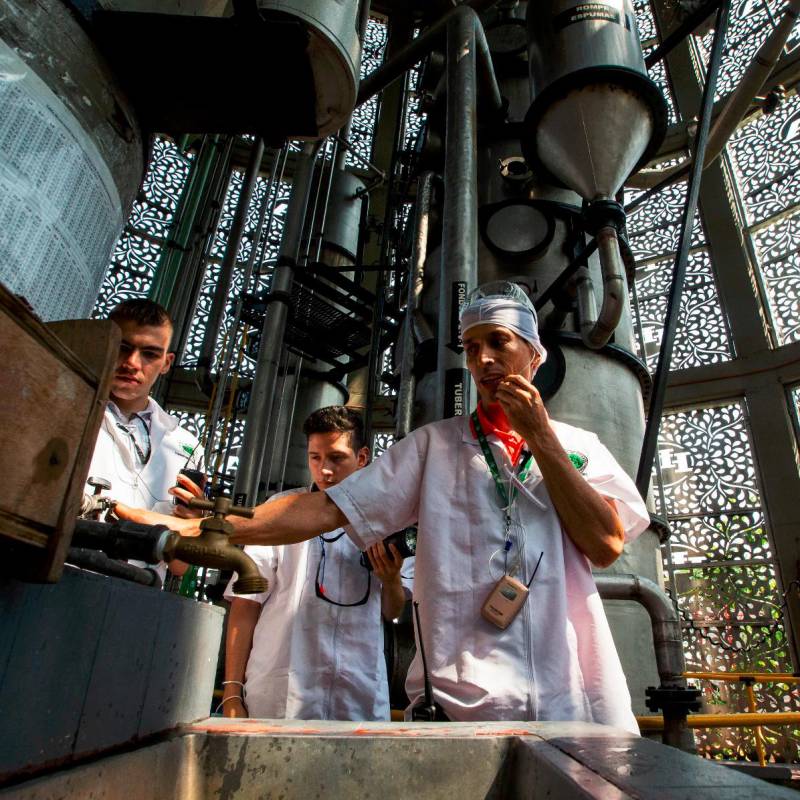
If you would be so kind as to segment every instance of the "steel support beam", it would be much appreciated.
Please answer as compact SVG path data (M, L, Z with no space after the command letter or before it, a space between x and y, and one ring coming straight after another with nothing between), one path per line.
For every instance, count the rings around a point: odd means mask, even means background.
M697 132L693 149L694 157L688 183L686 200L682 220L679 243L670 289L663 335L660 348L658 364L654 380L636 482L640 494L645 498L650 482L651 474L657 448L661 417L683 293L694 220L697 207L706 148L709 133L715 93L730 12L730 0L725 0L717 14L714 39L706 77Z
M264 153L264 140L257 136L250 151L250 157L231 225L226 248L221 266L220 275L205 330L198 365L202 369L210 370L213 362L220 329L229 294L238 253L247 220L247 214Z

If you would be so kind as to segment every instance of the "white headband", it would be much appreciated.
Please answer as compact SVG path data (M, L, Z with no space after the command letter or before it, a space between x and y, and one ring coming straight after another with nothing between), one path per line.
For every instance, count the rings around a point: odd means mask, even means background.
M462 308L460 315L461 333L462 337L473 327L483 324L493 324L502 326L510 330L532 345L541 357L541 364L546 360L547 353L540 340L535 312L532 308L524 306L510 298L502 297L482 297L474 300Z

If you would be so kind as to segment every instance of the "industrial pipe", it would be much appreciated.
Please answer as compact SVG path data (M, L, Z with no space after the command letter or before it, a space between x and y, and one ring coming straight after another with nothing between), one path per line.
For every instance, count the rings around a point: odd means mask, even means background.
M481 96L489 105L492 111L500 111L504 105L495 74L490 52L484 31L476 10L469 5L463 3L445 14L405 47L400 50L392 60L378 68L361 82L356 102L356 108L377 94L423 59L441 42L441 38L456 20L461 20L460 25L465 25L468 19L473 29L475 40L470 50L470 61L474 61L476 48L480 66ZM474 4L482 10L492 7L497 0Z
M217 375L217 386L211 410L206 427L207 435L204 458L206 466L211 464L217 425L220 417L227 384L238 340L238 330L244 302L244 296L248 293L263 233L267 208L269 208L269 220L266 224L267 238L274 213L275 199L272 195L277 183L281 181L288 156L288 146L284 146L275 151L270 177L263 198L249 256L246 265L242 282L242 290L235 304L230 326L230 332L221 365Z
M250 151L250 156L237 204L233 217L226 247L221 266L219 279L206 325L198 362L198 367L207 374L211 370L224 311L227 305L230 287L245 226L250 202L254 190L264 151L263 137L257 136Z
M76 523L72 540L75 550L81 553L100 551L111 559L135 559L148 563L169 562L175 559L197 565L237 571L239 579L233 589L235 593L252 593L266 590L266 584L255 563L245 551L231 543L228 538L233 529L224 518L225 513L252 516L252 509L230 509L230 498L217 497L214 502L192 498L191 507L215 509L215 517L207 517L201 523L199 536L184 537L162 525L147 525L124 521L108 523L80 519ZM84 564L91 560L98 564L104 563L104 559L90 559L86 556Z
M664 724L663 743L690 752L694 750L693 739L686 724L689 711L699 710L699 690L688 687L684 676L685 664L680 622L675 608L664 592L653 582L646 578L632 574L622 575L601 574L594 577L600 597L606 600L632 600L642 605L650 617L656 661L660 682L660 687L647 689L648 707L652 710L663 710Z
M653 581L641 576L630 574L598 574L593 577L599 593L604 600L629 600L636 601L644 607L650 617L652 627L657 669L662 686L684 688L687 684L684 676L685 664L681 628L677 613L672 603L666 595Z
M476 286L478 261L477 176L477 125L476 121L478 58L483 52L488 59L488 49L480 20L474 10L461 6L447 14L447 93L444 183L445 188L442 233L439 309L437 339L437 370L436 419L468 414L470 382L459 340L459 311L468 290ZM491 79L487 88L493 108L499 109L502 102L493 71L485 68L480 72Z
M426 260L430 217L430 212L435 174L427 170L418 178L414 224L414 236L412 248L403 336L402 358L396 408L396 436L398 440L406 436L412 430L415 387L414 366L415 348L415 322L417 315L421 316L419 302L423 286L424 265Z
M306 144L297 165L291 200L287 213L279 258L272 277L251 393L235 486L234 497L237 505L245 505L256 500L279 363L283 347L293 280L293 273L299 254L306 213L313 183L315 161L321 142Z
M740 727L755 727L766 726L771 728L777 725L788 725L797 726L800 722L800 712L760 712L754 713L738 712L736 713L704 714L694 714L687 720L688 727L692 729ZM659 715L637 716L637 721L642 731L660 731L664 729L664 718Z
M178 289L167 307L174 324L173 348L179 362L183 360L191 327L206 271L206 257L219 222L226 190L229 183L231 155L235 136L226 136L221 138L220 152L203 193L202 204L192 220L192 227L196 234L181 270L185 288ZM167 377L164 397L168 393L173 375L172 371Z
M778 24L759 49L736 88L732 93L712 126L708 139L703 163L705 169L716 159L746 114L755 98L761 90L778 60L800 14L800 0L789 0Z
M695 214L698 202L702 170L709 133L713 103L729 19L730 3L726 2L721 5L716 20L716 28L707 72L694 148L696 160L692 163L681 224L679 240L669 292L663 332L647 417L647 422L636 477L637 489L643 498L647 495L656 454L660 424L684 287Z
M77 547L70 547L65 561L69 564L101 574L160 589L162 585L161 578L153 569L140 567L110 558L104 553L100 551Z
M606 345L613 334L620 320L624 306L627 284L616 229L612 226L607 226L598 230L596 237L603 281L603 299L599 316L597 311L593 285L588 268L584 266L580 269L576 280L581 337L584 344L591 349L599 349Z

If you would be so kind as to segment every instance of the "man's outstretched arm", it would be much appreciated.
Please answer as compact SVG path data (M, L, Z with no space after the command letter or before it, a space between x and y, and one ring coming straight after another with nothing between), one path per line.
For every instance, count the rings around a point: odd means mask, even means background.
M235 529L230 541L239 544L251 544L268 545L291 544L306 540L349 523L337 506L322 491L287 495L256 507L254 518L248 519L231 515L228 519ZM121 518L145 524L162 524L184 535L195 536L199 534L199 519L182 519L117 504L115 513Z

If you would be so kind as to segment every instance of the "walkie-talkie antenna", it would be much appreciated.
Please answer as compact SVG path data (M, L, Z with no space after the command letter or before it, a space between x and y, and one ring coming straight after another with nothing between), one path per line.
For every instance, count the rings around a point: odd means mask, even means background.
M414 600L413 605L419 643L420 654L422 659L424 683L425 706L429 708L434 706L431 684L428 671L422 635L418 608L420 603Z

